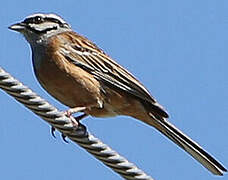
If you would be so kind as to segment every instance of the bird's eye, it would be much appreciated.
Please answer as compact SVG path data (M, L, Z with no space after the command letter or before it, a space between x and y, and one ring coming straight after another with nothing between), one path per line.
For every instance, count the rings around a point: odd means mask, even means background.
M31 23L38 24L42 22L43 22L43 18L39 16L34 17L28 18L24 20L24 23L29 24Z
M34 18L34 23L38 24L42 22L43 20L43 18L39 16L38 16Z

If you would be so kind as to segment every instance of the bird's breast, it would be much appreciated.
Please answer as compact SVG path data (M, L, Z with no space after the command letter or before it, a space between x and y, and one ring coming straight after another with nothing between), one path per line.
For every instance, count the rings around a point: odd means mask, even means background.
M70 107L86 106L90 104L96 105L98 100L102 98L101 95L99 82L95 79L89 74L80 68L76 66L65 60L55 53L48 54L47 52L42 52L43 56L40 56L34 53L33 58L33 64L36 75L38 80L44 89L62 103Z

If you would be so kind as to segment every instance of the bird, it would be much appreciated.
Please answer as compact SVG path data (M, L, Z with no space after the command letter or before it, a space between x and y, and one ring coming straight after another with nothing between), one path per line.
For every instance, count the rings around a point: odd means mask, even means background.
M140 81L133 76L130 72L120 65L94 43L85 37L73 31L71 27L63 18L56 14L52 13L36 13L26 17L25 19L18 23L13 24L8 28L22 34L30 45L32 53L32 62L35 76L41 85L46 91L63 104L70 108L65 112L70 116L75 113L79 112L84 113L81 118L89 115L93 117L112 117L120 115L129 116L141 121L153 127L167 137L181 148L188 153L212 173L216 175L223 175L227 170L224 166L207 152L197 143L168 121L169 116L166 111L149 92Z

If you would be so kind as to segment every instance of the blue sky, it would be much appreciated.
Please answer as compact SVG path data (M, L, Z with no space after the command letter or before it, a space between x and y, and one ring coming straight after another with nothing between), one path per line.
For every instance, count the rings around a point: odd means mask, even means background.
M26 16L36 12L53 12L60 15L71 24L74 30L94 41L112 57L129 70L143 83L152 94L168 111L170 115L169 120L204 147L228 168L228 143L227 139L228 123L228 97L227 93L228 87L227 75L228 59L227 45L228 39L228 2L224 0L183 1L179 0L167 1L137 1L123 0L108 1L104 0L96 1L91 0L49 1L40 0L35 2L26 0L16 1L9 0L1 2L0 11L0 38L2 44L0 50L0 65L14 76L60 109L64 110L68 109L56 101L43 90L36 80L32 71L30 48L22 36L7 29L9 25L21 20ZM52 138L49 131L50 126L10 97L1 91L0 96L1 117L0 124L0 140L1 144L0 153L0 159L1 179L31 179L36 180L40 179L47 180L51 179L60 180L66 179L71 180L103 179L116 180L121 178L90 155L81 148L73 143L65 144L57 132L57 139ZM153 177L158 180L198 179L205 180L218 179L210 173L183 151L154 129L136 120L126 117L118 117L106 119L98 119L89 117L83 121L92 133ZM227 175L222 179L227 179Z

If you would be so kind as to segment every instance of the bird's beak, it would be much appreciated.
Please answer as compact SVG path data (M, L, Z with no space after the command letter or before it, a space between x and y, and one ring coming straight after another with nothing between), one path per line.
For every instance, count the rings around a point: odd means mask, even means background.
M10 26L8 28L15 31L21 32L26 29L24 28L26 27L24 23L22 22L18 23L17 23Z

